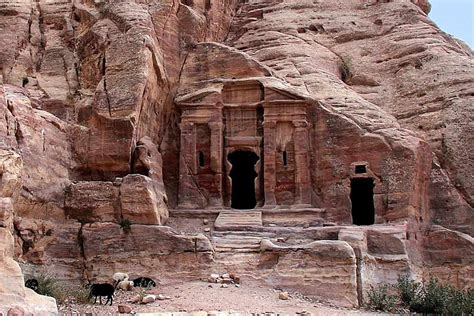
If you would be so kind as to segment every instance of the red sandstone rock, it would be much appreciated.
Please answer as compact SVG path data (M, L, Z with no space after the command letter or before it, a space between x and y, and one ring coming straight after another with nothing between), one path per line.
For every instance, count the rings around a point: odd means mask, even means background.
M126 305L118 305L118 310L117 308L118 313L123 313L127 314L132 312L132 308L130 306Z
M323 296L322 292L329 291L332 293L328 300L347 306L358 305L357 294L357 287L355 275L356 261L353 249L346 242L338 241L316 241L306 245L288 246L278 246L269 241L262 241L262 249L263 253L260 260L260 268L270 269L271 279L275 278L279 280L277 285L286 288L296 288L300 291L303 291L309 295L318 296ZM338 276L331 282L326 282L325 278Z
M234 1L139 1L104 2L16 1L0 0L0 236L3 254L8 256L8 270L0 283L0 300L13 301L23 298L20 270L10 258L14 252L33 271L48 262L62 279L107 279L117 269L147 275L204 276L219 267L233 267L239 275L255 275L273 284L286 285L317 296L354 305L362 302L365 289L381 282L394 282L400 272L419 277L432 273L459 286L472 286L473 187L473 160L469 150L471 140L470 107L473 97L472 49L440 31L426 15L430 7L428 0L396 1ZM255 164L255 204L273 209L262 217L261 231L219 237L213 230L210 238L174 233L170 228L155 226L170 222L185 230L200 231L201 215L213 221L220 207L232 205L232 165L229 154L243 150L252 151L258 158ZM381 225L370 228L338 227L353 224L351 182L365 179L373 182L373 221ZM260 255L257 250L263 237L286 234L284 248L273 245ZM174 207L191 208L192 215L173 218ZM324 292L304 282L308 271ZM125 218L133 222L129 233L116 223ZM14 299L4 294L5 283L18 292ZM14 250L11 231L13 217L16 239ZM342 276L334 284L327 276ZM312 261L323 263L322 271ZM335 227L313 227L330 224Z
M15 307L8 310L7 316L21 316L25 315L25 312L23 308L19 307Z
M121 214L123 219L128 219L134 224L155 224L159 225L164 223L168 217L168 210L164 200L164 196L161 192L156 190L151 179L145 176L139 175L129 175L124 178L120 188L120 192Z
M21 187L21 175L23 164L20 156L12 151L0 150L0 174L2 175L0 183L0 196L5 197L17 197L19 191Z
M67 216L78 220L82 222L88 222L105 221L118 222L120 218L119 197L120 188L116 186L111 182L85 181L71 185L66 195L65 206L67 212Z
M12 198L0 198L0 227L5 228L11 230L13 230L13 211L12 213L13 207L11 199Z
M446 229L435 225L423 235L423 246L422 251L424 256L424 260L428 263L427 274L434 275L444 281L449 282L459 287L464 288L470 287L474 279L474 268L472 264L472 258L474 258L474 240L471 236L458 232Z
M50 315L57 313L57 309L55 299L39 295L31 290L24 287L24 279L18 263L13 260L14 252L13 226L11 224L0 227L0 313L8 313L8 315L22 315L26 312L31 313L38 312L42 312L46 315ZM3 218L11 218L13 215L13 207L10 198L0 198L0 214L3 214Z

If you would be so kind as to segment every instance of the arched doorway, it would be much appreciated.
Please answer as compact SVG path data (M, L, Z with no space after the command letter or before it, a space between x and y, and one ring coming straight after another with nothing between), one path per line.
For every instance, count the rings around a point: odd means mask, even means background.
M255 171L255 165L259 158L256 154L250 151L236 151L229 154L228 157L229 162L232 164L232 168L230 172L230 176L232 180L232 188L231 207L237 209L253 209L256 205L256 200L255 179L258 175Z
M375 221L375 217L374 202L373 194L374 182L372 178L355 178L351 180L351 191L352 213L353 224L358 225L373 225Z

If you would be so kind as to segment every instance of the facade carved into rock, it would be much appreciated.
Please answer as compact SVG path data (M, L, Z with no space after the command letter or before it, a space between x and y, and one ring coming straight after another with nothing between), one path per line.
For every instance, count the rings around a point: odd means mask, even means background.
M215 104L206 104L206 100L213 97L199 95L199 102L180 101L182 111L180 128L181 132L180 165L180 205L184 206L197 200L187 188L186 176L195 178L200 194L205 190L207 198L202 206L230 207L234 204L244 203L243 207L233 207L247 209L258 206L273 207L277 205L311 205L311 187L309 171L309 125L306 111L309 106L304 99L296 99L291 95L279 93L271 88L266 89L258 81L244 82L233 82L224 86L221 95L223 99ZM241 168L239 172L251 174L246 179L236 180L237 176L232 175L234 169ZM253 185L253 190L242 194L236 190ZM247 166L239 167L249 157L255 157ZM246 153L237 158L238 152ZM248 204L244 200L255 200Z
M105 281L117 270L166 279L195 279L221 269L345 305L360 305L370 285L393 281L404 272L419 280L433 274L460 287L472 286L474 277L473 204L472 109L474 73L472 49L441 31L428 17L429 3L424 0L367 1L217 0L58 1L0 0L0 188L1 208L0 229L4 240L11 241L10 222L2 218L13 213L14 248L3 249L8 258L15 257L27 277L52 268L59 279ZM0 272L12 276L12 284L21 284L21 276L13 261L8 259L14 269ZM21 285L14 299L27 306ZM132 222L128 234L119 226L124 220ZM0 301L6 291L0 280ZM16 156L16 164L2 158Z

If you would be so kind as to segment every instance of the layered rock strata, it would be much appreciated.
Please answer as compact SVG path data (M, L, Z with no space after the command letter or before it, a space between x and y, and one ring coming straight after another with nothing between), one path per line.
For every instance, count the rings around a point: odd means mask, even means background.
M0 166L3 201L1 219L9 270L2 280L12 280L17 304L29 308L18 265L10 259L12 252L29 276L52 268L61 280L104 281L116 270L160 278L199 278L217 270L231 270L274 286L285 287L346 305L362 304L366 289L381 282L394 282L402 272L420 279L432 274L461 287L473 286L473 198L470 106L473 100L474 71L472 49L441 31L428 17L429 1L320 1L264 0L239 2L235 0L57 1L0 0L0 149L12 162ZM251 186L251 206L260 221L246 225L245 212L239 225L224 222L215 232L213 224L221 211L237 207L238 186L235 163L247 159L252 168L244 183ZM354 209L358 202L372 210L369 227L358 227ZM357 184L369 184L369 203L354 198ZM0 281L0 299L7 298L5 282ZM51 301L39 304L52 311ZM13 222L15 247L11 243Z
M0 150L0 264L0 277L2 281L0 283L0 313L7 313L12 309L17 309L27 313L40 313L43 315L53 315L57 313L57 309L55 299L39 295L32 290L24 287L24 278L19 265L14 259L14 246L13 227L14 217L13 200L18 194L21 183L21 174L22 164L20 156L11 151Z

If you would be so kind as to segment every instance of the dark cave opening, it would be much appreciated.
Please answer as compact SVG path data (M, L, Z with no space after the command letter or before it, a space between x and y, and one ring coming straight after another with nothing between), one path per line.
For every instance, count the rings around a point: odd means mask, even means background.
M375 222L375 217L374 202L373 193L374 183L373 179L369 178L356 178L351 180L351 190L352 214L353 224L358 225L373 225Z
M255 153L248 151L237 151L228 155L228 159L232 165L230 176L232 180L232 194L231 207L235 209L253 209L256 205L255 182L257 175L255 171L255 165L259 158Z

